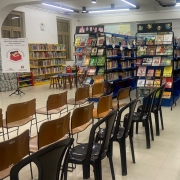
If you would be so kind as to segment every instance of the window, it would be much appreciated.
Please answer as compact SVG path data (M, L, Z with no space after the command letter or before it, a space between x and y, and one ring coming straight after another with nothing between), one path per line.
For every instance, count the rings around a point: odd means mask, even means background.
M2 38L20 38L24 37L23 32L23 20L22 22L23 14L20 12L12 11L6 18L3 23L2 28Z
M70 21L68 20L61 19L57 19L57 23L58 37L58 43L61 44L65 44L66 48L66 55L68 60L72 59L71 58L71 54L70 49L71 49L70 44L71 46L70 39Z

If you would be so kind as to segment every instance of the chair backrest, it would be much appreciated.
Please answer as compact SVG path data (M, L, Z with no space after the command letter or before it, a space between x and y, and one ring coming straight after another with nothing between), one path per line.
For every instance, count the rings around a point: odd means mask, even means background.
M93 84L92 89L92 96L95 95L100 94L104 94L104 82L100 82L102 83L97 83Z
M93 116L93 114L94 102L91 102L91 103L85 106L80 107L75 109L73 112L71 119L71 130L75 128L79 127L87 123L91 120L92 120Z
M40 127L38 135L38 149L39 149L45 146L55 142L59 140L65 136L65 135L69 133L69 128L70 116L70 112L64 116L59 118L55 120L44 122Z
M32 100L25 102L20 103L12 104L7 107L6 116L6 122L9 123L21 120L26 118L30 118L28 117L33 116L36 112L36 99L32 99Z
M109 111L112 107L112 100L113 94L111 93L112 94L100 97L97 105L97 113L98 115L105 112Z
M89 98L89 86L83 86L85 87L80 87L76 90L75 97L75 101L83 100Z
M119 130L120 124L121 119L122 121L122 115L128 108L129 113L128 111L128 117L126 121L124 119L124 123L123 125L125 129L124 132L124 136L127 137L128 137L130 131L132 120L133 115L136 105L138 101L136 98L135 100L134 100L130 102L119 110L116 122L114 133L113 139L117 140L115 139L117 139L117 135Z
M73 139L67 138L67 139L60 141L57 142L40 150L33 154L22 160L17 164L13 166L10 172L10 180L19 180L19 171L24 167L32 162L33 162L37 165L39 177L38 176L38 180L59 180L60 173L62 173L61 166L61 164L64 165L66 164L68 151L73 142ZM68 169L64 168L63 171L65 171Z
M104 139L102 144L101 149L99 156L103 156L107 151L109 147L109 144L111 136L112 130L115 120L117 114L117 110L112 110L107 116L103 118L99 121L92 127L90 132L88 146L86 156L84 160L85 161L90 161L94 139L96 132L96 130L99 126L100 128L100 125L104 123L105 125L105 134Z
M0 107L0 127L3 127L3 118L2 109Z
M121 88L118 92L117 99L118 101L121 100L128 98L129 98L131 102L130 91L131 91L131 87L127 87L125 88Z
M65 92L57 94L53 94L48 97L47 104L47 111L58 108L62 107L67 104L67 91L65 91Z
M159 88L157 89L156 94L158 93L159 96L157 102L157 107L159 108L161 105L163 94L163 93L165 89L166 84L164 84Z
M8 168L13 165L17 163L23 158L28 155L29 155L29 130L26 130L26 131L19 135L14 138L11 139L0 143L0 171L1 171Z

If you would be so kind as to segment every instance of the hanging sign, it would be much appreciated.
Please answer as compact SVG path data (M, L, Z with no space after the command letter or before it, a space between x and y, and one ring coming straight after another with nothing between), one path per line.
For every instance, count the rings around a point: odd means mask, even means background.
M0 39L1 49L1 53L2 69L3 73L10 73L15 72L13 73L24 72L30 72L29 54L28 47L28 40L24 38L3 38L4 39Z
M90 34L93 33L91 34L98 33L103 33L104 31L104 25L101 25L97 26L76 26L76 34Z
M163 23L147 24L138 24L137 27L137 32L140 33L156 32L172 32L172 22L168 23Z

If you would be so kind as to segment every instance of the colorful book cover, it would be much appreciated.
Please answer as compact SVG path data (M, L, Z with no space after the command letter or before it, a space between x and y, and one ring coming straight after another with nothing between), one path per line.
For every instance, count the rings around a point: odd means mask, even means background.
M90 84L92 79L89 77L87 78L86 78L85 82L82 84L88 84L86 85Z
M99 58L98 56L97 65L98 66L104 66L105 62L105 57L104 56L100 56Z
M157 46L156 53L156 55L165 55L166 49L166 47L164 46Z
M137 56L139 57L145 55L146 55L146 48L144 47L139 46L137 50Z
M147 76L149 77L153 77L154 75L154 69L148 69Z
M85 72L85 67L79 67L78 74L84 74Z
M97 57L91 57L90 60L90 66L96 66L97 62Z
M153 84L154 80L146 80L145 88L146 87L153 87Z
M161 57L153 57L152 67L153 66L160 66L161 62Z
M151 89L146 88L144 89L140 89L139 93L141 97L145 97L150 94L151 90Z
M88 75L92 75L90 76L95 75L96 72L96 68L94 66L92 69L92 67L88 69L87 74Z
M146 38L146 45L154 45L155 43L155 36L150 36Z
M164 87L168 88L172 88L172 84L173 80L172 78L166 78L165 82L166 84L166 86Z
M162 60L161 65L164 66L171 66L172 57L162 57Z
M137 37L136 45L138 46L145 45L145 38L143 37Z
M161 75L161 69L156 69L155 73L155 77L160 77Z
M165 47L165 51L164 55L172 56L173 54L173 46L167 46Z
M80 46L81 38L79 37L77 37L75 41L75 46L77 46L75 47Z
M160 87L161 81L160 83L160 79L155 79L154 82L154 87Z
M137 87L144 87L145 81L145 79L138 79L137 83Z
M173 34L164 34L164 39L163 44L172 44L172 42Z
M172 75L172 66L168 66L164 67L163 77L171 77Z
M99 49L95 48L92 48L92 50L91 55L94 56L97 54L97 50Z
M141 65L138 69L137 76L145 76L146 74L146 67L142 66Z
M106 37L98 37L97 44L97 46L103 46L105 38Z
M148 46L146 52L147 55L156 55L156 46Z
M97 56L98 55L99 56L103 56L104 52L104 50L105 49L101 48L99 49L98 50Z
M86 46L91 46L92 42L92 38L87 38L86 42Z
M143 65L151 66L152 64L153 58L143 58L142 66Z
M84 55L90 55L92 51L92 47L90 46L86 46L85 49L84 53L86 54Z
M142 64L143 59L141 58L137 58L136 65L139 66Z
M86 56L83 61L82 65L84 66L88 66L90 61L90 56Z
M163 94L163 98L168 99L172 98L171 97L171 92L164 91Z
M164 40L164 35L156 35L155 42L156 45L162 45Z
M98 75L103 76L104 74L104 68L99 68Z

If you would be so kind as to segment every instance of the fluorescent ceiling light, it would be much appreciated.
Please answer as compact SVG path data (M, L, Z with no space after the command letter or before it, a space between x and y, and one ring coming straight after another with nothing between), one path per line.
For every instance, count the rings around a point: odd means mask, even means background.
M10 19L19 19L19 17L13 17Z
M176 3L175 7L176 6L180 6L180 3Z
M120 0L122 1L136 8L136 5L133 4L125 0Z
M58 6L53 5L45 3L41 3L44 5L56 8L61 9L67 11L74 12L74 10L65 8Z
M109 10L102 10L90 11L87 12L91 13L99 13L108 12L112 12L123 11L130 10L128 9L111 9Z
M86 7L82 7L82 11L83 13L87 12Z
M96 3L96 0L92 0L92 3Z

